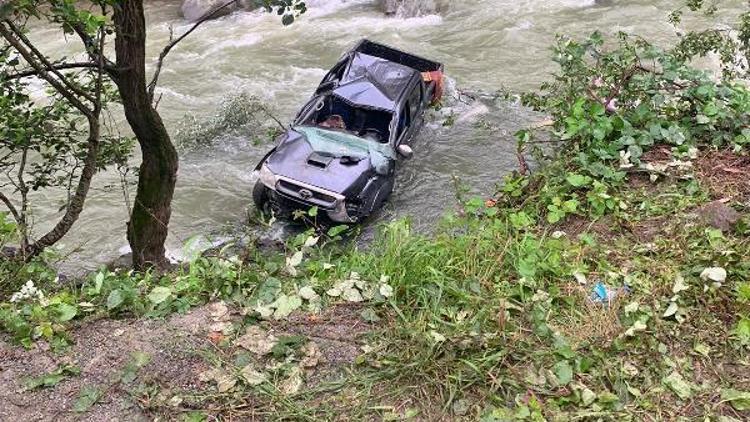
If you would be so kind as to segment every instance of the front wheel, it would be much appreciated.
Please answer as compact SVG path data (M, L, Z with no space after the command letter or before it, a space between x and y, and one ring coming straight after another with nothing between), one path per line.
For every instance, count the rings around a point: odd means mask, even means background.
M268 188L262 183L259 180L255 185L253 189L252 195L253 201L257 209L262 212L265 212L268 204L269 200Z

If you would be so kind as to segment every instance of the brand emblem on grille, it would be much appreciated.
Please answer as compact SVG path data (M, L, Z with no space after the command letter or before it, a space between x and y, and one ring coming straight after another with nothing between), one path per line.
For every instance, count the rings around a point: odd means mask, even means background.
M307 189L301 189L299 192L299 194L302 199L307 200L313 197L313 193L309 190Z

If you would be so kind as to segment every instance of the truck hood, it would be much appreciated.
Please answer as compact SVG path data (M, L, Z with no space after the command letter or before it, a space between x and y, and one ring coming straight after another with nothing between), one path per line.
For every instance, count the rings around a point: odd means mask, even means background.
M347 195L358 186L363 185L372 173L387 174L390 160L394 159L388 145L379 144L347 133L308 126L300 126L290 129L274 153L269 156L266 163L274 174L285 177L340 194Z

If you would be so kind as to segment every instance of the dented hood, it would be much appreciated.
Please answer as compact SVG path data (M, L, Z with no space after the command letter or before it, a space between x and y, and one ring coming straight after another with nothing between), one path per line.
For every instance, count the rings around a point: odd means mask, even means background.
M388 174L388 160L394 157L388 146L363 139L347 133L306 126L300 126L289 130L284 139L265 163L274 174L295 180L334 192L346 195L353 189L365 182L369 174L375 173Z

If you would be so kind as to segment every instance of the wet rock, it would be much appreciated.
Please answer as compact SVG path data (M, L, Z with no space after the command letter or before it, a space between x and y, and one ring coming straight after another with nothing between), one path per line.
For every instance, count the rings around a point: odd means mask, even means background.
M696 210L696 214L703 223L724 231L730 231L742 216L738 212L721 201L715 201L701 207Z
M184 0L181 7L182 16L189 21L196 21L212 11L216 10L227 4L230 0ZM239 0L231 5L223 8L212 17L216 18L227 15L238 10L252 10L256 9L262 5L262 1L256 0Z
M264 236L256 240L256 247L262 251L275 252L283 251L285 247L284 242L278 239L266 236Z
M132 252L128 252L128 253L121 255L117 258L113 260L106 265L107 270L112 272L121 269L132 268Z
M448 4L448 0L379 0L381 9L386 16L396 16L404 18L435 14L443 12L447 9Z
M17 257L20 253L19 249L15 247L5 246L3 246L0 250L0 257L9 258L13 258Z
M385 15L390 16L395 15L398 10L398 6L401 1L397 0L381 0L381 7Z

